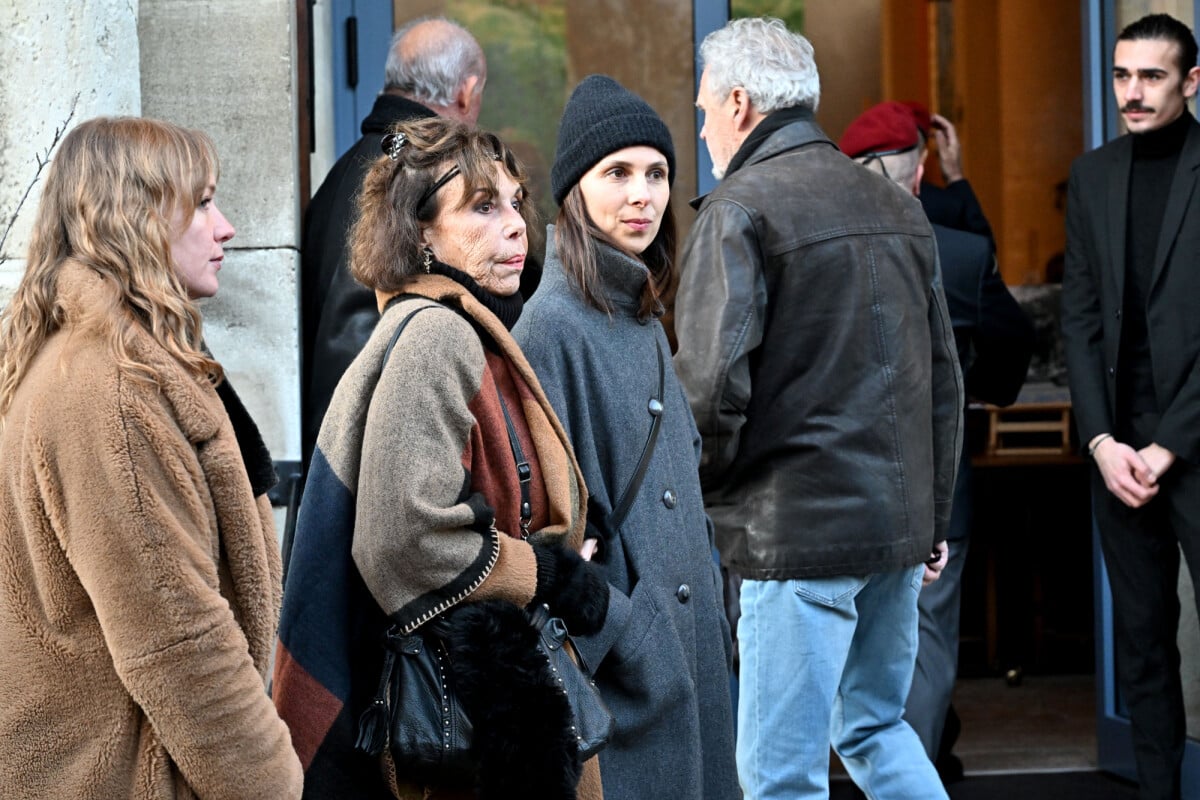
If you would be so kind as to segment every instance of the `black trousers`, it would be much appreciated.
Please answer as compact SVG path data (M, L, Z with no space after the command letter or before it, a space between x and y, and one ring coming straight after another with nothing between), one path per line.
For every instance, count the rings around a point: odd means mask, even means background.
M1130 509L1107 490L1097 468L1093 470L1093 505L1113 596L1118 684L1130 714L1141 800L1179 800L1180 775L1186 732L1177 635L1181 610L1177 590L1181 548L1195 586L1200 593L1200 469L1178 459L1161 479L1159 494L1140 509ZM1137 448L1148 444L1158 421L1155 416L1145 415L1133 418L1117 438Z

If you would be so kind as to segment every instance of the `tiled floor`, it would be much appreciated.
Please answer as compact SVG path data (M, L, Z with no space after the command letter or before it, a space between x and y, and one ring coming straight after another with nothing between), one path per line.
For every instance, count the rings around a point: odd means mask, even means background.
M1009 686L1002 677L959 679L953 702L962 722L962 732L953 752L962 760L966 776L1005 773L1088 771L1097 769L1094 680L1093 675L1025 676L1018 686ZM843 777L845 773L835 755L830 757L833 777Z
M1064 676L1026 676L1019 685L1010 687L1002 677L959 680L953 701L962 721L962 732L954 751L962 761L967 775L1006 772L1093 770L1097 767L1095 720L1095 690L1093 675L1068 675Z

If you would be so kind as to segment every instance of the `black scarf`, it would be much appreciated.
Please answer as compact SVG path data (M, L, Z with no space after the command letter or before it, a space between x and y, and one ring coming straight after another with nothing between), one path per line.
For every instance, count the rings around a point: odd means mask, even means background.
M431 272L450 278L468 290L470 294L496 316L508 330L512 329L521 315L524 300L519 291L509 296L499 296L488 291L467 273L438 261L433 261L430 267Z
M215 386L216 391L224 406L231 422L251 485L255 497L265 494L279 482L272 458L255 423L227 378Z
M815 122L815 114L810 108L795 106L777 110L767 115L749 134L732 158L725 172L725 178L732 174L746 162L749 158L770 135L790 124L797 121Z

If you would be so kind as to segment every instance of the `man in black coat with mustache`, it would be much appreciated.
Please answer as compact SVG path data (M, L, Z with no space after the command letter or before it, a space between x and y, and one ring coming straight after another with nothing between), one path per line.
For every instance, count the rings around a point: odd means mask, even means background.
M1069 180L1062 323L1071 396L1080 438L1094 462L1092 500L1112 593L1119 686L1130 716L1141 798L1179 798L1186 728L1176 636L1181 615L1177 587L1181 548L1195 584L1200 585L1200 314L1196 313L1200 289L1200 127L1185 106L1200 84L1196 40L1186 25L1163 13L1137 19L1119 34L1113 58L1113 90L1128 134L1076 159Z

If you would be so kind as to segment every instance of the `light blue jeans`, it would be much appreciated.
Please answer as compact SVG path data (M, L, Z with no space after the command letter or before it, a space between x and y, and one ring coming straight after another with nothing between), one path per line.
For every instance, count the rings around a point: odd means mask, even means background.
M924 567L919 566L882 574L774 581L743 580L741 591L741 618L739 624L740 684L736 764L746 800L828 799L829 749L831 744L852 778L871 800L946 800L947 794L916 733L902 718L913 671L918 639L917 602Z

